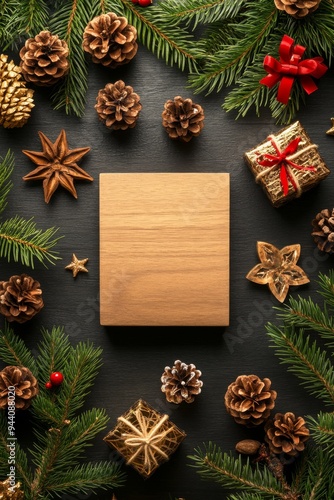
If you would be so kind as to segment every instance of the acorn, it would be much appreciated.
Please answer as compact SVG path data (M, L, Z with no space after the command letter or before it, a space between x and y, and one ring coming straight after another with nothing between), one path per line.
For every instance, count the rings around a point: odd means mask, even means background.
M259 441L251 439L245 439L238 442L235 447L236 451L243 454L248 455L255 455L258 451L261 445Z

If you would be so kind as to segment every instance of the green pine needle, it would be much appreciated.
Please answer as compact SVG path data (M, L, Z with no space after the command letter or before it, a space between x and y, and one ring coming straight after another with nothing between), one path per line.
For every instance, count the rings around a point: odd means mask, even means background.
M8 365L24 366L30 369L33 373L37 373L37 368L35 359L28 348L26 346L24 342L14 331L6 322L3 329L4 330L0 330L0 359Z

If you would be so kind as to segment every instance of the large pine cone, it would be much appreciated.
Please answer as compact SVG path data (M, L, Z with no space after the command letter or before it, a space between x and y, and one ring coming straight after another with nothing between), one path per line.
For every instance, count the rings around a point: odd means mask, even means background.
M280 10L284 10L288 14L295 18L302 18L315 11L319 6L321 0L274 0L276 7Z
M28 368L19 366L6 366L0 373L0 409L3 409L7 407L8 403L12 405L15 400L15 408L24 410L30 406L32 398L36 396L39 392L37 380ZM13 393L15 392L14 398L12 393ZM16 390L14 391L13 386Z
M135 27L129 24L126 18L117 16L114 12L110 12L93 18L87 25L84 31L83 38L83 49L92 56L92 61L109 67L114 68L127 63L136 55L138 49L138 45L136 41L137 37L137 31Z
M164 105L164 109L162 113L162 123L170 138L175 139L179 139L183 141L188 142L194 137L198 136L201 132L204 125L204 110L199 104L195 104L190 98L184 99L180 96L177 96L172 99L167 100Z
M69 60L68 62L69 49L65 40L61 40L57 35L53 35L48 31L42 31L33 38L27 39L19 54L21 59L20 65L22 69L22 73L26 81L33 83L40 86L49 86L58 82L60 78L64 77L69 70Z
M306 426L305 421L302 417L297 417L291 412L284 413L286 414L278 413L273 418L267 421L264 428L266 433L265 439L269 446L271 453L278 454L284 453L290 456L295 456L305 449L305 443L309 438L309 431Z
M42 309L44 305L42 297L42 291L40 287L40 283L26 274L14 275L7 281L0 281L0 313L4 315L7 321L11 322L15 321L19 323L23 323L30 319Z
M15 65L13 61L7 63L8 56L1 53L0 58L0 124L5 128L10 128L21 127L29 120L31 109L35 106L34 103L33 98L34 90L26 88L26 83L22 77L22 71L20 67Z
M269 418L271 410L274 408L277 395L276 391L270 389L271 383L270 379L266 378L262 380L257 375L240 375L234 382L229 385L225 395L225 405L228 413L234 418L237 423L245 425L248 427L258 426L264 422Z
M173 367L166 366L161 377L162 387L161 385L161 390L165 393L167 401L178 404L183 401L190 403L194 401L196 395L200 394L203 383L200 379L202 374L200 370L197 370L194 364L187 365L179 360L176 360Z
M18 481L13 488L10 478L9 478L4 481L0 481L0 500L23 500L24 498L24 492L20 489L21 485Z
M315 242L320 250L330 254L334 253L334 209L324 209L316 215L315 219L312 222L313 230L311 234Z
M101 121L105 124L107 128L116 130L120 129L123 130L135 127L140 112L142 108L140 101L140 96L134 92L132 86L126 86L122 79L113 84L109 83L102 89L98 93L95 108Z

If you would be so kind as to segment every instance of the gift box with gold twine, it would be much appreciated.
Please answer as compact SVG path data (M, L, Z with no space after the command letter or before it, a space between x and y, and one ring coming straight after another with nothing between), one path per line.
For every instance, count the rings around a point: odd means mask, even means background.
M180 429L173 423L169 419L169 415L159 413L144 400L140 399L130 407L131 408L120 417L118 417L116 427L105 436L104 440L109 446L114 447L125 460L127 464L132 466L146 479L163 463L169 460L170 455L174 453L180 444L186 436L185 432Z
M304 192L312 188L329 175L330 171L318 151L317 145L313 144L309 136L298 120L296 122L267 137L267 139L251 150L245 153L244 158L255 178L256 182L261 185L274 207L278 207L291 200L297 198Z

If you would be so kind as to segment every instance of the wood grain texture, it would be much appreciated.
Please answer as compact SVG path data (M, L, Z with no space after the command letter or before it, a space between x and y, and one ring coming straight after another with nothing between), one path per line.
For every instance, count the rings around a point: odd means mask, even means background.
M229 174L219 173L112 173L100 175L100 316L102 325L189 326L227 326L229 321ZM115 288L115 276L122 278L120 284Z

